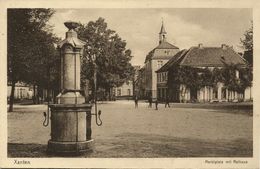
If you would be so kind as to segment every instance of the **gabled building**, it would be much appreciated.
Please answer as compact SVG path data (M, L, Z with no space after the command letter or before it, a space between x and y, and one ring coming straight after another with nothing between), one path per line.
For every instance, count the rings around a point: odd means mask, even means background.
M123 85L122 85L119 87L117 87L113 88L113 92L116 98L119 99L128 99L132 98L134 93L133 92L133 80L129 80L125 82L124 81Z
M179 52L179 48L175 46L168 42L167 43L166 34L167 34L164 27L164 24L162 23L161 29L159 33L159 45L149 52L146 57L145 61L144 72L145 90L145 96L148 97L156 98L157 96L157 80L156 71L160 68L167 62L178 52Z
M134 67L133 65L134 71L133 77L126 81L119 87L117 87L113 88L113 93L114 93L113 95L118 99L124 99L128 98L126 99L134 98L132 97L138 93L137 91L138 89L136 82L137 82L140 66L139 65L135 65Z
M172 101L174 100L175 101L179 100L179 95L175 92L173 92L169 93L168 88L168 72L171 67L178 64L181 60L181 58L187 53L187 49L186 51L185 49L180 51L173 57L164 65L158 70L156 71L157 73L157 98L162 101L163 100L165 100L167 96L170 96Z
M157 95L159 100L163 100L170 95L170 101L180 102L184 102L197 101L201 102L226 101L236 101L240 99L245 100L252 100L251 92L252 94L251 87L247 88L242 95L234 91L230 91L225 87L223 83L220 82L219 81L215 87L206 86L198 88L188 88L182 84L169 84L169 78L173 78L169 73L173 67L187 67L205 69L212 71L216 68L220 69L229 64L237 65L241 67L246 67L247 63L240 55L233 50L233 48L223 44L221 47L204 47L201 43L196 47L192 47L188 50L183 50L179 52L157 71L157 88L158 92ZM236 71L236 76L239 80L239 73L240 72Z

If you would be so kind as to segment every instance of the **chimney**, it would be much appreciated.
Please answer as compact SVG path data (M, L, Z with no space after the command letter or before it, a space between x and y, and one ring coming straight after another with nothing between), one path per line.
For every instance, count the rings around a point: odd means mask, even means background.
M227 45L225 44L221 44L221 48L224 50L228 49L227 48Z
M203 48L203 44L201 43L199 43L198 46L199 49L202 49Z

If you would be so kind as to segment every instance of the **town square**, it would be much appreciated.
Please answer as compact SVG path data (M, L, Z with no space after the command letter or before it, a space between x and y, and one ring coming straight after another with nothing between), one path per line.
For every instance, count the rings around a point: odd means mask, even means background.
M220 103L215 105L209 104L199 105L201 104L185 104L171 103L171 108L165 108L163 104L159 104L159 111L155 110L155 106L148 108L148 102L140 102L138 108L134 108L134 101L117 101L115 102L104 102L99 105L104 112L102 115L103 124L100 128L93 123L92 136L95 140L95 147L92 153L87 153L82 157L107 158L146 158L169 157L248 157L252 156L253 150L252 144L253 140L252 129L252 105L241 103L237 103L232 105L225 103ZM14 112L8 114L8 133L9 139L8 151L9 157L54 157L46 153L46 140L50 140L50 125L46 128L42 126L43 119L42 112L46 110L46 105L33 105L31 106L17 105Z
M176 9L61 9L30 8L26 9L7 9L8 33L8 71L7 112L8 157L69 157L112 158L141 158L216 157L253 157L253 29L252 10L247 8L235 9Z

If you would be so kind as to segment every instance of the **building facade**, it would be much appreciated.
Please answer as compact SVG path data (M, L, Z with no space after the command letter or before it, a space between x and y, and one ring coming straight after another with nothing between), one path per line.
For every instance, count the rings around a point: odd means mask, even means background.
M21 82L19 82L15 84L14 99L32 99L33 95L33 86L31 86ZM10 98L11 92L11 87L12 89L11 85L8 84L8 98Z
M248 63L237 53L233 49L233 48L223 44L221 47L204 47L201 43L196 47L192 47L188 50L183 50L179 52L162 67L157 71L157 80L158 78L157 87L157 95L159 99L163 101L166 97L170 97L170 100L174 102L210 102L239 101L252 100L252 87L248 87L241 93L234 91L228 90L226 86L222 82L218 82L214 87L207 86L203 86L199 88L189 88L182 84L170 84L169 78L175 78L170 76L170 71L175 67L181 67L186 66L194 68L207 69L212 72L216 68L221 69L227 64L231 64L238 65L241 67L246 67ZM238 81L239 79L239 71L234 72Z
M114 97L115 95L117 99L124 98L132 98L134 93L133 90L133 82L134 81L130 80L125 82L124 83L122 86L114 88L113 89Z
M179 48L167 42L166 35L167 34L164 27L164 24L162 23L161 29L159 33L159 45L149 52L146 57L144 66L142 79L144 79L144 87L145 85L144 93L145 97L148 97L157 98L157 76L155 71L159 69L167 62L178 52L179 52Z
M128 99L133 98L134 95L138 95L138 89L137 85L138 85L137 83L139 75L140 66L139 65L135 65L134 67L133 65L134 70L134 74L133 75L130 79L125 82L119 87L114 88L113 91L114 97L115 95L117 99L123 98L127 98Z

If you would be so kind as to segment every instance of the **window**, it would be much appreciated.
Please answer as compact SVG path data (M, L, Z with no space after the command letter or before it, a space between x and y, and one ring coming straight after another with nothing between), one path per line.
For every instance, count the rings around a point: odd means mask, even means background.
M168 55L170 51L168 50L163 51Z
M163 61L158 61L158 66L157 64L158 68L158 69L162 67L163 63Z
M218 99L218 92L217 88L214 88L213 91L213 99Z
M167 72L163 72L162 74L161 72L161 81L163 82L167 81Z
M222 87L221 92L221 97L222 99L226 99L226 89Z
M162 76L162 80L163 82L165 78L164 73L163 71Z
M131 89L128 89L128 96L132 95L131 94Z

